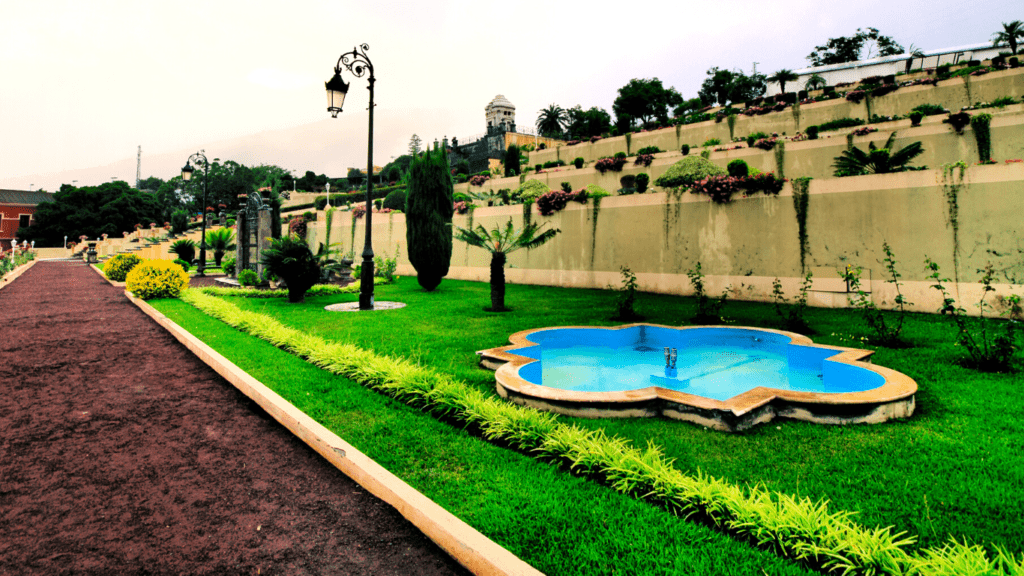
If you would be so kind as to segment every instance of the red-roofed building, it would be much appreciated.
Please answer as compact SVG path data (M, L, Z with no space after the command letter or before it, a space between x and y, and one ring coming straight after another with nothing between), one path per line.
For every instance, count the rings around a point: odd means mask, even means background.
M30 226L33 222L33 215L39 203L53 201L53 194L40 191L0 190L0 248L9 249L11 240L16 237L18 228Z

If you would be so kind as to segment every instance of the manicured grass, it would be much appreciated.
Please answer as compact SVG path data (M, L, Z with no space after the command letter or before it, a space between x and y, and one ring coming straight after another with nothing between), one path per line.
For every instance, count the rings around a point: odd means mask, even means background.
M505 448L499 447L349 380L331 374L255 338L249 337L177 300L152 301L158 309L310 415L469 524L547 574L762 574L811 574L806 568L696 523L687 522L659 508L635 500L555 466Z
M773 491L833 500L832 508L859 511L859 521L867 525L894 526L915 536L927 547L943 543L950 535L975 542L1000 544L1018 553L1024 548L1021 524L1024 500L1018 490L1024 483L1024 465L1019 454L1024 443L1022 379L1019 375L985 375L959 367L955 362L954 330L939 317L915 314L904 331L914 348L878 349L874 362L902 371L919 382L918 411L909 421L872 426L832 427L780 420L741 435L722 434L684 423L664 420L563 420L633 440L638 446L654 440L683 471L703 471L736 483L762 483ZM229 299L237 306L271 315L287 325L336 341L355 344L379 353L406 357L455 376L493 395L494 374L477 368L473 351L505 344L510 333L530 328L561 325L612 325L613 296L610 292L510 285L508 303L517 310L504 314L486 313L488 285L445 280L436 293L422 293L413 277L376 289L377 300L399 300L410 304L404 309L373 313L325 313L325 304L355 300L355 296L310 297L302 307L279 300ZM807 316L818 343L857 346L867 330L856 311L811 309ZM643 294L637 310L653 323L679 325L695 313L692 299ZM740 325L780 327L771 305L730 301L724 313Z

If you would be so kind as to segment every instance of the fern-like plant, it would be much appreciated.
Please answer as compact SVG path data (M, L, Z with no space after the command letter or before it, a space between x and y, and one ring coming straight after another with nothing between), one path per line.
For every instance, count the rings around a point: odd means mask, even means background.
M294 235L289 235L278 239L273 239L269 248L264 249L261 255L261 260L267 271L284 280L287 284L289 292L289 303L303 303L306 291L320 280L321 274L319 264L305 241Z
M834 158L835 176L841 176L889 173L907 170L909 162L924 152L921 142L914 142L897 151L893 151L896 133L893 131L883 147L876 147L873 142L869 143L868 152L855 147L842 152L841 156Z
M205 248L213 251L216 266L220 267L225 253L236 248L235 241L235 234L228 228L221 228L219 229L210 231L206 233L206 243Z
M185 238L187 239L179 239L170 245L169 252L177 255L179 259L189 262L194 261L196 249L197 246L195 241Z

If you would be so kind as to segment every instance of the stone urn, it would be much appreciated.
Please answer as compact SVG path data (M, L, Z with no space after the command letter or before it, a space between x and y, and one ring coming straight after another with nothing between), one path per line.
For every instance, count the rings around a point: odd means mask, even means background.
M96 248L97 240L89 240L88 242L87 259L87 263L94 264L98 263Z

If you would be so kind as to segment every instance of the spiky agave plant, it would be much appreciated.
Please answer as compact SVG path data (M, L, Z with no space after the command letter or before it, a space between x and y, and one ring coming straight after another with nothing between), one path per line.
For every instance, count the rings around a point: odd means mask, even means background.
M515 229L511 217L503 229L499 224L491 231L480 225L473 229L469 229L453 226L455 239L465 242L470 245L486 249L491 252L490 273L491 303L490 311L501 312L507 310L504 303L505 287L504 267L508 254L523 248L528 250L541 246L559 233L560 229L549 229L539 233L540 226L535 223L529 223L520 230Z
M853 147L842 152L840 156L834 159L835 176L890 173L904 171L912 160L924 152L921 142L914 142L893 153L896 132L892 132L888 139L883 147L876 147L874 143L870 141L868 151Z

